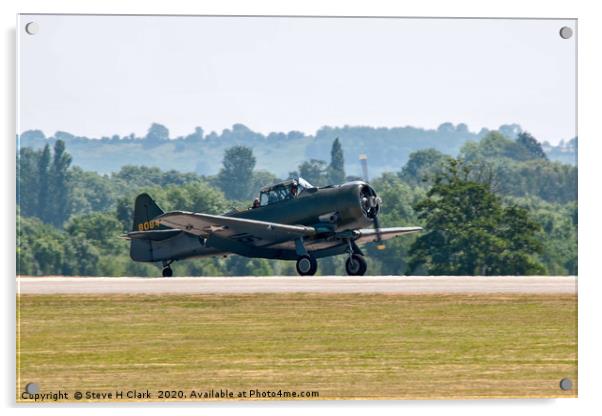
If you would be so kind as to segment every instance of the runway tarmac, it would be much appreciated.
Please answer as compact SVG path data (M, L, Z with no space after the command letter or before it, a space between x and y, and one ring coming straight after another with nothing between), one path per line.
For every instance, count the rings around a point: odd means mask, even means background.
M178 277L174 278L94 277L17 277L17 292L23 294L190 294L293 293L391 293L404 294L487 293L573 294L577 294L577 278L573 276L534 277L482 276L477 277L443 276L406 277L387 276L342 277L338 276L296 277Z

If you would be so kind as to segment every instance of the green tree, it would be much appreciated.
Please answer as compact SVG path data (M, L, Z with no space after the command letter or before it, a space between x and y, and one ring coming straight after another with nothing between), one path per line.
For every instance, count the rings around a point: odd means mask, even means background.
M33 150L32 148L21 148L18 154L17 165L17 173L16 177L17 183L17 203L20 209L20 213L25 216L36 216L38 209L39 186L38 165L41 152Z
M411 153L407 162L402 169L399 175L402 180L412 185L418 185L423 184L431 177L442 170L445 161L450 157L431 147L430 149L421 150Z
M164 125L156 123L152 123L148 130L146 135L145 140L152 142L163 142L169 140L169 130Z
M201 179L201 177L193 173L184 173L173 170L163 171L157 167L125 165L118 172L112 173L110 178L115 181L123 182L124 186L132 187L155 186L180 185Z
M133 204L128 198L122 197L117 202L116 212L115 213L116 217L121 224L122 230L126 231L130 231L132 229L133 217Z
M462 147L461 152L463 158L467 160L486 159L496 159L507 158L516 161L541 160L547 160L547 157L541 145L532 135L527 132L516 133L516 140L512 140L507 136L497 131L487 133L479 142L468 142Z
M68 218L71 211L70 190L68 186L68 170L71 163L71 157L65 150L65 142L61 140L57 140L54 145L54 151L53 162L49 172L50 188L51 192L50 197L50 211L49 219L52 224L60 227Z
M433 186L427 193L427 197L414 205L419 217L425 224L426 231L416 239L410 250L410 270L415 271L423 266L428 274L471 275L495 275L540 274L546 272L536 257L542 250L539 233L540 227L530 216L526 209L515 206L504 206L499 197L492 192L490 184L476 182L470 179L474 174L469 166L457 160L450 160L444 171L436 176Z
M330 184L340 184L344 182L345 178L344 157L342 148L338 136L333 142L331 150L331 161L328 170L329 180Z
M36 216L45 222L60 226L69 216L71 212L71 189L69 169L72 157L65 151L65 143L61 140L57 140L54 145L54 151L51 152L50 145L46 144L42 151L35 151L29 148L21 148L18 156L17 189L17 198L21 214L25 216Z
M167 197L174 209L181 209L191 211L212 214L221 214L229 208L229 204L221 191L211 186L207 182L197 181L179 187L175 186L170 187L167 191Z
M507 195L522 196L535 195L547 201L563 203L577 200L577 183L578 167L542 159L535 159L522 162L509 161L505 164L500 161L491 162L498 180L500 192Z
M39 182L38 190L37 215L43 222L50 222L51 212L51 208L49 204L51 196L49 172L49 169L51 161L50 146L46 144L39 159L38 164L37 175Z
M542 228L545 235L543 239L543 250L539 257L550 275L577 275L577 222L576 211L577 205L576 201L561 205L557 203L551 203L534 196L528 197L505 197L509 204L514 204L529 210Z
M237 200L248 199L253 193L252 186L253 172L256 162L252 149L245 146L236 146L226 149L223 160L223 166L218 175L216 182L220 189L223 191L227 198Z
M104 272L99 266L102 255L99 249L90 241L80 235L74 235L65 241L64 246L64 261L61 274L67 275L86 276L91 276L112 275ZM115 261L114 257L110 256L111 261Z
M41 238L33 242L32 247L33 257L38 265L38 272L43 275L47 275L60 274L62 270L63 256L63 251L62 242L54 239L46 238Z
M327 164L323 160L312 159L304 162L299 166L299 176L305 179L310 183L315 186L323 186L327 185L328 180L327 169Z
M262 187L274 184L280 180L275 175L265 170L258 170L253 172L253 183L251 186L254 195L258 195L259 191Z
M528 154L530 154L533 158L538 159L548 159L541 145L532 135L527 132L522 132L518 134L516 142L525 148Z
M504 250L500 256L500 263L497 274L508 275L544 274L545 270L535 255L543 253L542 234L541 236L542 227L531 216L528 210L514 205L503 208L502 215L499 223L498 232L505 245Z
M71 211L72 213L83 214L98 211L105 211L111 209L115 198L116 193L125 191L137 185L135 184L122 183L112 177L102 176L95 172L84 171L79 166L74 166L69 169L68 176L68 182Z
M99 213L101 212L75 216L71 218L64 228L71 237L78 237L92 243L100 249L106 254L119 254L123 246L123 242L118 238L122 231L122 225L112 212Z
M17 274L24 275L61 274L61 266L64 258L63 253L63 249L64 237L59 230L50 225L43 223L39 218L25 217L18 214L17 219Z
M522 129L520 125L516 124L512 123L514 124L506 124L499 126L498 131L503 135L508 138L513 140L517 138L518 134L522 133Z

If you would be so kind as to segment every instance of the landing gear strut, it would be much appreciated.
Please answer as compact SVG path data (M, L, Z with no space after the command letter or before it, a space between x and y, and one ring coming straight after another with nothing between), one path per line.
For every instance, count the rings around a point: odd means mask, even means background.
M298 274L303 276L306 275L310 275L310 276L315 274L317 270L317 261L314 256L308 254L300 256L296 263L296 267Z
M162 275L164 277L172 277L173 275L173 271L171 267L170 266L173 261L174 260L169 260L171 261L165 261L163 262Z

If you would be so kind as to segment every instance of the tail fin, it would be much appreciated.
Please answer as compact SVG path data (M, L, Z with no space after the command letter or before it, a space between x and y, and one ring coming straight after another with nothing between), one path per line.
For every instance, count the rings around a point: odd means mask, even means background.
M153 220L158 216L164 213L164 212L147 193L143 193L138 195L135 201L133 231L146 231L159 228L159 223Z
M158 216L164 213L147 193L143 193L138 195L135 201L133 225L133 231L143 231L154 230L167 227L161 225L154 219ZM136 261L145 261L149 262L154 261L152 243L150 240L132 239L130 243L130 257Z

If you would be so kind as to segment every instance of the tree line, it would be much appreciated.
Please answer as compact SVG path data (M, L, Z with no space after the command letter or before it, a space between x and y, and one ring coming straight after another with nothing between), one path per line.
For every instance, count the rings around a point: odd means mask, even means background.
M214 175L220 172L223 152L230 147L243 145L252 148L258 164L264 169L280 177L287 175L291 169L306 161L327 159L332 142L338 137L344 153L345 168L350 175L361 175L361 167L358 158L360 154L366 154L371 162L371 172L375 177L387 171L395 171L406 163L411 153L426 148L433 148L445 154L457 157L462 146L470 141L477 142L492 132L484 128L473 132L463 123L455 125L447 122L430 129L413 127L325 126L310 134L297 131L260 133L242 124L238 123L219 132L207 132L199 125L191 133L175 137L165 125L153 123L144 134L115 135L98 138L79 136L61 130L48 136L40 130L28 130L19 135L20 147L31 147L37 150L42 149L46 143L52 144L57 140L65 141L73 160L73 164L85 170L108 174L128 165L156 166L164 170L176 169L181 172L192 172L202 175ZM549 158L569 164L576 165L576 137L555 146L543 141L543 148ZM499 126L497 131L513 141L523 129L515 123Z
M491 132L477 142L467 143L462 149L460 158L454 158L430 148L412 153L407 163L396 172L384 173L370 182L383 199L381 226L422 225L426 231L420 235L395 239L387 242L387 249L382 251L367 247L370 272L379 274L577 274L577 243L576 168L549 161L536 140L525 132L513 140L496 132ZM138 192L149 192L164 210L176 209L221 214L233 208L247 208L260 187L285 179L267 171L256 169L257 161L252 148L234 145L224 153L221 170L215 175L207 176L143 166L127 166L114 173L103 175L70 166L71 159L62 141L56 141L53 147L47 146L41 149L21 148L18 155L18 267L21 274L130 275L157 276L157 269L154 265L135 263L129 259L128 242L116 237L131 228L133 201ZM193 260L175 263L175 272L181 275L295 274L293 263L231 256L227 258ZM300 175L319 187L358 178L346 174L342 141L337 138L330 145L330 160L313 159L302 162L290 175ZM320 259L319 274L341 274L344 258ZM521 176L531 168L528 181Z
M47 223L60 227L70 214L69 209L70 190L68 184L68 171L72 158L65 150L65 143L59 140L54 143L52 152L49 144L45 145L42 151L35 151L30 148L21 148L17 168L17 203L21 210L21 214L25 216L35 216Z

